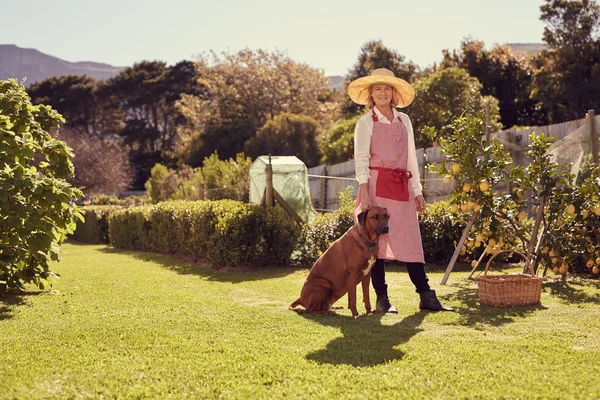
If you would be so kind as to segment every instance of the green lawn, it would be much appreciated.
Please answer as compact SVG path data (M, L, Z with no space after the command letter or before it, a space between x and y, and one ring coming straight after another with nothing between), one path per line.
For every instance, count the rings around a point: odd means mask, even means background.
M443 272L430 272L431 282L446 303L458 309L457 313L418 312L418 298L403 268L390 269L388 280L392 301L399 309L399 315L375 315L353 319L346 308L334 316L313 316L287 311L287 306L296 299L308 270L283 269L248 272L219 272L160 255L122 251L106 247L66 243L62 260L52 268L61 275L50 291L0 298L0 399L63 398L374 398L572 398L589 399L600 398L600 284L596 281L545 282L541 307L492 308L478 305L476 286L465 280L466 272L453 272L448 286L439 286Z

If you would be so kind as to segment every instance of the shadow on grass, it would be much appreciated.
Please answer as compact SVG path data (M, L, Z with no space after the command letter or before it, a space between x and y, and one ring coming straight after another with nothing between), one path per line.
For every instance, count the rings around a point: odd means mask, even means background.
M453 305L456 311L459 315L458 321L451 323L452 325L456 325L472 327L476 329L483 326L490 326L497 327L514 322L516 319L520 319L539 311L545 310L548 308L540 304L532 305L501 307L494 307L479 303L478 287L466 287L461 284L460 289L453 293L444 296L443 299L461 303L457 306Z
M279 278L284 277L299 270L305 270L308 274L308 269L304 268L284 266L280 267L244 267L215 269L208 265L194 262L173 256L155 253L125 250L107 246L98 250L108 254L121 254L130 256L141 261L157 263L164 268L185 275L197 275L203 279L211 281L234 283Z
M355 319L349 316L329 316L301 313L302 316L320 324L341 329L343 336L333 340L323 349L307 354L306 359L321 363L334 364L343 364L355 366L372 366L404 358L404 353L395 347L410 340L414 336L424 329L418 329L427 313L422 311L406 317L401 321L391 326L381 324L382 314L366 316Z
M575 279L565 282L560 281L548 282L544 282L542 285L542 291L560 299L566 303L573 304L591 303L600 304L600 296L587 293L585 289L596 290L600 289L600 281L594 280L583 280Z
M0 294L0 321L12 318L15 309L20 306L27 304L27 298L31 296L35 296L44 292L24 292L15 293L11 292L5 293Z

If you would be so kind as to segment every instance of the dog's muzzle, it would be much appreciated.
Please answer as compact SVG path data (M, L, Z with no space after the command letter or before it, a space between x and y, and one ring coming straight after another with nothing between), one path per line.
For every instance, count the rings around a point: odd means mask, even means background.
M382 227L381 227L378 233L379 234L388 234L389 232L389 227L390 226L386 225Z

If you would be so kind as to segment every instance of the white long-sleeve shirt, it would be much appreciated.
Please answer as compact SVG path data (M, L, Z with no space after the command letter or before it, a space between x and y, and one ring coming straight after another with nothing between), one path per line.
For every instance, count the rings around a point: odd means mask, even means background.
M370 159L370 143L374 124L371 111L361 117L355 127L354 142L354 148L355 168L356 178L359 184L367 183L370 175L369 165ZM412 178L410 178L410 184L413 190L415 197L422 194L422 188L416 155L416 151L412 124L408 115L393 108L394 118L402 121L406 128L408 135L408 151L407 168L412 174ZM376 107L374 108L379 123L392 124Z

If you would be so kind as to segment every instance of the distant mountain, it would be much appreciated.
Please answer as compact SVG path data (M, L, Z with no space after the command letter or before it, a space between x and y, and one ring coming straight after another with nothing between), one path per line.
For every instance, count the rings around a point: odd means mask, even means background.
M510 43L507 45L515 51L519 52L523 52L526 54L536 54L548 49L548 47L546 44L538 43Z
M96 79L102 80L110 78L118 74L125 67L117 67L106 64L93 62L69 62L43 53L34 49L26 49L18 47L14 45L0 45L0 79L16 78L19 82L26 77L26 85L28 86L35 82L40 81L53 76L72 75L87 75Z
M329 81L328 88L333 92L342 92L344 88L344 77L338 76L330 76L328 77L327 77Z

